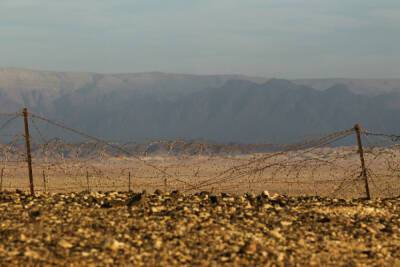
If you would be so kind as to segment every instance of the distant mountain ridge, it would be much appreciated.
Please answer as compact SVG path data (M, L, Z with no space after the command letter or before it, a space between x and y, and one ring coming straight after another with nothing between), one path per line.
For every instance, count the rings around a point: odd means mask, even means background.
M204 139L219 142L229 142L252 143L258 142L279 143L293 142L303 137L318 133L326 133L351 127L356 122L362 123L365 127L380 131L400 132L400 96L399 91L388 90L396 84L395 80L386 83L386 87L378 88L381 92L362 94L362 87L349 87L343 79L338 83L326 80L322 83L328 88L322 88L321 80L314 82L319 84L317 89L310 87L311 80L300 82L281 79L268 79L235 75L198 75L158 73L114 74L64 73L9 69L0 69L0 111L15 111L26 105L34 112L65 122L66 124L97 136L115 140L142 142L157 139ZM48 137L62 134L49 128L45 130ZM364 84L359 81L351 83L360 86ZM381 84L374 80L373 87Z
M171 85L182 88L186 90L192 87L202 89L207 88L207 84L211 87L219 87L229 80L246 80L261 84L267 82L270 78L260 77L253 77L242 75L203 75L181 74L155 72L107 74L83 72L69 72L39 71L26 69L6 68L0 68L0 87L4 90L22 90L26 91L35 90L55 92L61 92L75 90L86 87L109 88L118 89L125 88L146 90L147 89L171 89ZM361 79L339 78L327 78L325 79L296 79L290 81L296 84L314 88L320 90L325 90L335 85L340 84L346 85L351 91L362 94L369 94L376 95L381 93L400 90L400 79Z
M360 79L338 78L331 79L303 79L293 80L294 83L314 88L320 90L325 90L339 84L347 86L351 91L359 94L370 95L377 95L394 91L400 91L400 79Z

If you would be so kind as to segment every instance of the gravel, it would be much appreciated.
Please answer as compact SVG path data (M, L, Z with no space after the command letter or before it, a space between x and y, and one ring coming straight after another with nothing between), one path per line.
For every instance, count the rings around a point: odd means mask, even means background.
M259 195L246 194L239 196L224 194L213 195L207 192L185 195L178 192L164 193L157 191L153 193L102 192L55 194L41 194L31 198L26 192L0 192L0 266L43 266L54 265L77 266L119 266L124 265L147 266L302 266L400 266L400 198L367 200L345 200L314 197L301 197L271 196L266 192Z

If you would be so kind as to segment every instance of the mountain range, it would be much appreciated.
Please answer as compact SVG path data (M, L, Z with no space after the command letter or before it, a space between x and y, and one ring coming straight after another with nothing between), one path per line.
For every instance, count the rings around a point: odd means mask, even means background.
M292 142L304 138L349 128L358 123L371 130L395 133L400 132L400 79L375 80L371 79L307 79L296 80L274 79L236 75L204 75L172 74L156 72L129 74L114 74L49 72L6 68L0 70L0 112L14 112L25 106L33 112L62 122L69 126L100 137L114 140L142 142L157 139L202 139L218 142L263 143L281 143ZM64 132L42 124L42 130L48 138L60 135L67 136Z

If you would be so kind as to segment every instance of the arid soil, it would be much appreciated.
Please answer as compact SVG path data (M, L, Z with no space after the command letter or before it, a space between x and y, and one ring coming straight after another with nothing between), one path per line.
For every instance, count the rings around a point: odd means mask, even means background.
M43 194L32 197L22 192L4 193L0 194L0 266L47 266L51 265L84 266L242 266L400 266L400 198L367 200L346 200L311 197L288 197L264 193L259 195L240 195L199 193L187 195L178 192L143 194L110 192L106 193L85 193Z

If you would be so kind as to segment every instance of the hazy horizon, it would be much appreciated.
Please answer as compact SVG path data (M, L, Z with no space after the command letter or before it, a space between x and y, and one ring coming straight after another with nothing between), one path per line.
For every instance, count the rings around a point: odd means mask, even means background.
M368 77L364 78L360 77L329 77L331 76L323 77L284 77L286 76L278 77L270 77L255 75L249 75L241 73L205 73L173 72L159 71L155 70L151 71L124 72L115 72L89 71L60 70L38 69L31 68L7 66L0 66L0 70L18 70L38 72L61 73L78 73L101 74L108 75L131 74L148 74L155 73L177 75L183 75L206 76L243 76L257 78L271 79L294 80L342 80L340 79L347 80L400 80L400 77L381 77L377 78L373 77Z
M251 76L293 79L312 78L359 78L392 79L400 77L400 54L396 45L400 42L400 2L392 0L375 1L371 0L332 1L302 0L241 1L233 0L191 2L179 0L159 3L138 1L118 0L110 2L90 0L61 2L46 0L3 0L0 4L0 31L2 38L0 45L1 67L6 67L53 71L108 73L162 72L203 75L224 74L241 74Z

